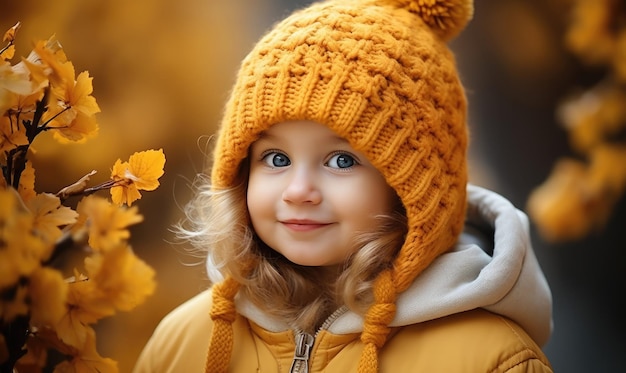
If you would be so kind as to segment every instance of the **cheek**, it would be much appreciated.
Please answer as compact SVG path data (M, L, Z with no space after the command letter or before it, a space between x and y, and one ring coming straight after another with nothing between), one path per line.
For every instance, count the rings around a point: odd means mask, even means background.
M259 188L255 187L258 184L254 182L254 177L250 174L246 194L246 202L248 211L251 219L254 221L257 214L259 201L262 201L262 196L259 195Z
M272 197L273 189L268 187L268 183L263 181L263 178L251 172L249 179L246 195L246 201L249 214L253 222L259 217L269 212L271 208L273 199Z
M378 214L391 214L392 211L397 198L395 192L382 178L377 176L371 178L363 184L361 202L365 210Z
M396 201L395 192L382 179L375 177L368 177L357 181L354 183L344 184L339 187L333 188L333 205L336 213L341 215L353 225L352 229L361 230L370 230L374 228L371 226L379 224L380 220L373 218L378 215L392 215Z

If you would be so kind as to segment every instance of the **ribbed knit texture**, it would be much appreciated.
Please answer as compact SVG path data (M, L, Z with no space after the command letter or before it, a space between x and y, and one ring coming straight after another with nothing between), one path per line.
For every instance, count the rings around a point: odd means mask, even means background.
M385 343L390 329L388 325L393 320L396 310L396 301L397 293L393 283L391 271L387 270L380 274L376 281L374 288L374 298L375 302L366 315L364 325L364 329L361 335L361 340L364 344L364 350L359 361L358 372L378 372L378 365L377 352Z
M399 196L407 212L408 234L392 268L378 276L374 288L374 303L366 313L361 339L365 346L358 372L377 372L377 352L385 343L389 330L388 325L395 316L395 300L435 258L453 245L462 229L465 215L467 174L466 153L467 148L466 99L452 56L445 43L460 32L472 16L472 0L327 0L296 12L278 24L258 42L243 62L225 112L215 150L212 181L215 188L232 187L241 161L247 157L250 145L271 125L292 120L309 120L322 123L347 140L353 148L365 154ZM207 362L228 363L231 348L218 348L217 343L232 343L232 334L224 330L231 328L227 317L214 307L211 315L216 321ZM214 302L232 301L235 294L231 285L226 292L218 284L214 290Z
M213 330L206 359L205 372L209 373L224 373L228 372L229 360L232 350L234 341L233 338L232 324L236 317L236 311L234 302L234 298L239 288L239 284L230 277L224 281L213 286L213 303L210 315L214 323Z

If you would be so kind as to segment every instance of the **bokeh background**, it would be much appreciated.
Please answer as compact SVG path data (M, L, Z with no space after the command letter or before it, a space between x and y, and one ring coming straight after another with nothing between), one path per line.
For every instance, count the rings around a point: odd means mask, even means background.
M312 1L262 0L209 1L205 0L56 0L0 0L0 29L4 31L20 20L22 24L17 43L17 56L27 56L33 40L45 39L55 33L78 72L88 70L93 78L94 94L101 108L99 136L83 145L59 145L45 137L36 141L37 191L56 191L93 169L100 171L93 183L109 178L109 170L117 158L126 159L135 151L163 148L168 159L159 190L145 194L138 205L146 220L133 229L131 242L138 255L157 270L157 292L136 310L102 320L97 327L100 354L118 360L121 372L129 372L142 347L161 318L180 303L206 287L202 261L174 242L169 227L181 218L181 206L190 199L190 181L204 169L207 144L215 130L240 61L266 29L293 10ZM471 181L499 192L524 210L531 192L547 179L556 160L572 153L565 130L558 123L555 110L567 95L598 80L604 71L585 65L563 45L572 0L475 0L476 15L463 34L451 43L470 102ZM545 350L557 372L623 372L623 358L626 351L624 299L626 292L626 203L623 197L615 206L606 227L577 240L555 243L544 239L533 224L533 244L553 291L555 331Z

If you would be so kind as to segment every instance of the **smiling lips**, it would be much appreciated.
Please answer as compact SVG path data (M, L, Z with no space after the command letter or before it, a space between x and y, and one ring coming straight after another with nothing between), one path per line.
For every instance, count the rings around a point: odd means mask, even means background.
M279 222L289 229L293 231L300 232L306 232L311 231L325 227L330 225L330 223L324 223L316 221L310 220L287 220Z

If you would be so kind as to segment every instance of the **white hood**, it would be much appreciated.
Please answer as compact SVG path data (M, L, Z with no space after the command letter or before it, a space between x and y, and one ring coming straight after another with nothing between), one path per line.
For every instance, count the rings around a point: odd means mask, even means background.
M506 199L495 193L473 185L468 185L468 205L466 230L452 250L441 255L417 278L411 287L398 296L397 312L391 326L400 326L418 323L478 308L482 308L507 317L517 322L542 347L548 340L553 329L551 292L533 251L530 241L528 220L525 214L516 208ZM237 307L239 312L270 331L280 331L286 329L284 324L266 315L244 299L237 298ZM333 322L328 331L337 334L362 332L363 318L349 310ZM490 246L493 238L493 254L490 247L484 249L479 246L480 239L471 230L489 231L493 236L485 246Z

